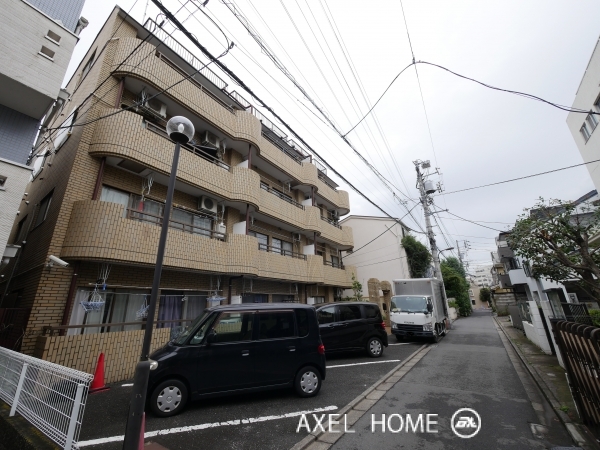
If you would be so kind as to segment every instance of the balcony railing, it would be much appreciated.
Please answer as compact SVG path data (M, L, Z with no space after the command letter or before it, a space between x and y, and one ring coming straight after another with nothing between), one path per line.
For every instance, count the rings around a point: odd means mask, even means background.
M318 178L329 187L334 190L337 190L337 188L333 185L331 183L327 178L326 176L322 175L320 171L318 173Z
M214 72L207 67L202 68L206 64L190 52L174 38L163 29L158 26L155 21L150 18L144 23L144 28L151 32L168 47L172 50L193 67L194 69L199 70L202 75L221 90L225 90L228 84Z
M336 268L344 270L345 268L343 264L344 263L337 263L330 261L325 260L324 263L324 265L330 266L334 268Z
M261 183L261 189L262 189L295 206L303 210L305 209L304 205L301 204L294 200L289 196L286 195L279 191Z
M232 169L228 164L204 151L200 147L188 144L182 144L183 148L213 164L214 164L222 169L229 171ZM170 140L166 132L162 127L158 126L151 122L147 121L145 122L147 129L161 136L166 139Z
M340 225L334 220L324 216L321 216L321 220L325 221L334 226L340 229L342 229L342 226Z
M279 254L283 256L291 257L293 258L307 260L306 255L283 249L279 247L276 247L261 243L259 242L258 247L260 251L265 251Z
M186 223L170 220L169 223L169 227L177 229L184 232L203 236L225 241L227 234L202 227ZM150 223L157 225L162 225L163 217L161 216L142 211L136 210L131 208L127 208L127 218L130 219Z

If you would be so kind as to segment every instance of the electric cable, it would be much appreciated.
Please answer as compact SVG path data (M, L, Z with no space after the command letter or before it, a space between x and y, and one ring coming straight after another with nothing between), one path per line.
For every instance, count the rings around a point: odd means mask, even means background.
M347 255L346 257L353 255L360 250L373 242L387 232L391 230L391 228L386 228L386 230L376 237L367 243L357 249L352 251L352 253ZM406 217L409 213L406 213L404 216L399 219L400 221ZM413 210L417 205L416 203L411 209L409 212Z
M487 187L521 180L535 177L556 172L573 168L582 166L593 163L600 162L600 159L590 161L573 165L551 170L538 173L516 178L493 183L462 189L448 192L445 192L446 195Z
M388 217L396 221L398 221L372 200L366 196L351 183L341 174L335 169L315 150L285 121L270 107L248 86L234 73L228 67L218 60L203 46L198 41L170 12L159 0L152 0L155 5L172 21L176 24L180 31L186 35L191 42L209 58L222 70L228 75L243 89L257 101L260 105L266 109L305 146L328 168L334 173L350 187L374 206L381 211Z

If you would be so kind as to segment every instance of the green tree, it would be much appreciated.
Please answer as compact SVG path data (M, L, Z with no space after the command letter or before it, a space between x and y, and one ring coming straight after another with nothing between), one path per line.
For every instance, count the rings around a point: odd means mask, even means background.
M458 306L459 314L462 316L469 316L472 312L472 308L469 297L468 292L470 285L466 279L455 267L454 262L446 260L441 262L441 270L447 297L454 297ZM450 259L457 259L455 258L447 258Z
M352 289L354 293L354 295L352 299L352 301L362 301L362 295L363 297L362 290L362 285L356 278L354 272L352 275Z
M491 303L491 292L489 288L485 287L484 287L480 289L479 296L480 301L484 302Z
M453 269L458 273L464 278L466 279L466 273L464 268L458 259L459 258L453 257L447 257L442 263L449 267Z
M577 280L582 289L595 299L600 299L600 247L591 247L589 240L600 232L600 208L593 208L589 206L558 200L546 201L541 197L533 208L526 210L526 213L520 216L507 239L508 243L515 253L529 262L533 277L541 277L560 283L570 280Z
M431 254L425 245L416 240L412 235L406 235L401 242L406 252L410 271L411 278L425 278L427 271L431 264L432 258Z

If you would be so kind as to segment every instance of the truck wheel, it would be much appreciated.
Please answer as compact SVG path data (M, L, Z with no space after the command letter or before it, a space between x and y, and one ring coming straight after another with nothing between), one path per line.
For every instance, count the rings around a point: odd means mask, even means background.
M439 341L438 327L436 323L436 325L433 331L432 343L438 343Z
M444 320L440 325L441 333L440 331L440 336L446 336L447 331L446 328L446 324Z

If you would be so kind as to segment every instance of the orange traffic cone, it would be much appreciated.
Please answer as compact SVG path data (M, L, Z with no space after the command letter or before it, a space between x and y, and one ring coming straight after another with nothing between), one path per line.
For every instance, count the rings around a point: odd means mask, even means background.
M142 421L141 426L139 443L138 450L143 450L144 446L145 425L145 412L143 412L142 417Z
M92 393L96 392L111 389L105 385L104 380L104 353L101 353L99 356L94 376L88 393Z

